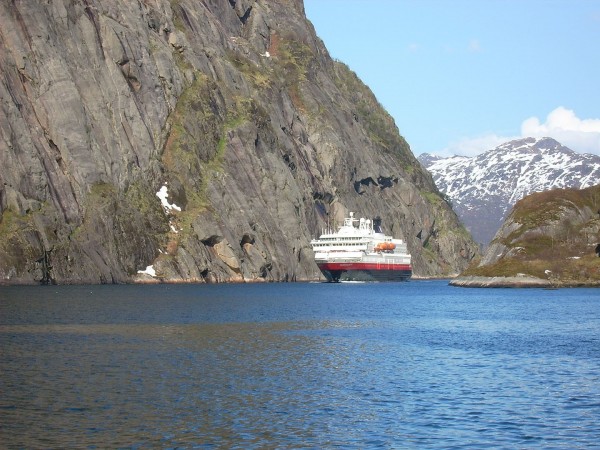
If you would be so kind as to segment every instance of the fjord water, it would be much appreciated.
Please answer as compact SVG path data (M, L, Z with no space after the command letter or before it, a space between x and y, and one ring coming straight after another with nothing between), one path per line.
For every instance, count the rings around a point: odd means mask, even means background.
M0 441L4 447L33 448L83 447L288 448L473 448L488 447L591 448L600 440L600 289L466 289L449 287L445 281L413 281L406 283L351 284L304 283L236 285L81 286L0 287Z

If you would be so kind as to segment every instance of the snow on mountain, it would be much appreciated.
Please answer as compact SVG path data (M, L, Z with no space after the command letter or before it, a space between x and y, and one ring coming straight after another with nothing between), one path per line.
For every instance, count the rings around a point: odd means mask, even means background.
M584 188L600 183L600 156L576 153L551 138L525 138L505 143L493 149L474 157L455 156L447 158L440 158L425 153L418 158L421 163L432 175L439 190L449 198L455 210L476 241L485 244L489 243L512 207L517 201L531 193L566 187Z

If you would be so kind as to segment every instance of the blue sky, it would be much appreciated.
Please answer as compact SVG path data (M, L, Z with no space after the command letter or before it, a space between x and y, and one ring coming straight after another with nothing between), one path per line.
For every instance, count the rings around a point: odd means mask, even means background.
M415 155L425 152L443 155L457 154L472 155L488 150L506 141L524 136L550 136L578 152L600 154L600 0L304 0L306 14L332 56L348 65L370 87L380 102L394 118L401 134L407 139Z

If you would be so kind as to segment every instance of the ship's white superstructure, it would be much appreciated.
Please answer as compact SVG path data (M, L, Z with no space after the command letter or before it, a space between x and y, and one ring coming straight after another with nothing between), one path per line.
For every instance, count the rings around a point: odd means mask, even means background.
M315 260L325 277L330 281L350 280L371 281L376 280L381 281L406 280L412 275L411 256L408 252L406 243L401 239L395 239L384 234L381 230L379 222L363 218L355 219L351 211L336 233L328 229L317 239L312 240L311 244L315 253Z

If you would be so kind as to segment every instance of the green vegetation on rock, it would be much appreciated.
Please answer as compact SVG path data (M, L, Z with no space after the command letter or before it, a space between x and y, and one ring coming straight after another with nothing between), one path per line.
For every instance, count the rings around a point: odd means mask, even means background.
M23 271L28 261L37 260L40 256L39 251L27 241L35 234L35 228L33 224L33 217L32 212L22 216L8 209L2 212L0 223L0 259L3 259L3 265L7 267L15 267L15 275ZM0 274L7 277L11 274Z
M238 52L234 52L230 50L227 50L226 54L229 60L250 83L251 85L260 90L269 88L273 83L271 71L266 71L263 66L262 68L255 63Z
M486 263L475 263L460 275L494 277L501 276L510 277L519 274L526 274L565 285L600 284L600 259L597 253L597 247L600 240L600 185L581 190L573 189L560 189L530 195L517 203L497 236L488 249L488 255L482 259Z
M360 121L368 132L370 138L384 149L393 153L402 159L412 154L407 143L398 132L398 130L392 117L389 115L370 90L347 65L339 61L335 61L334 64L336 85L352 103L356 109L357 120ZM413 166L415 162L411 161L404 161L407 167Z
M306 81L309 67L314 58L314 55L310 47L294 39L285 37L280 37L273 35L274 41L275 58L278 64L274 68L281 85L285 86L291 99L295 107L302 111L306 111L306 105L302 98L301 89L302 83Z

